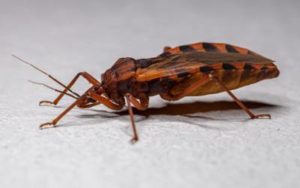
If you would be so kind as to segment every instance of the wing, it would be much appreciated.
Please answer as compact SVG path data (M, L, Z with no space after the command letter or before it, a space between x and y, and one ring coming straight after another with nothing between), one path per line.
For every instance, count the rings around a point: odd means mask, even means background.
M257 81L262 68L264 67L265 70L274 68L278 71L273 63L273 61L244 48L234 46L226 44L216 43L195 43L197 44L186 45L173 48L166 48L165 52L155 58L147 59L137 60L136 80L142 82L150 81L156 79L170 79L178 83L169 91L173 94L179 94L198 80L203 79L203 75L213 72L231 89L237 88L237 87L250 84ZM221 88L208 88L209 82L205 88L196 89L191 95L199 95L219 92ZM206 92L202 90L206 88Z
M263 64L272 62L272 60L266 58L258 54L247 49L231 45L220 43L195 43L195 44L179 46L180 47L169 48L162 54L155 58L138 60L138 68L136 73L137 80L141 81L145 81L165 77L167 77L189 73L194 73L199 71L200 67L210 67L208 68L201 68L205 71L206 69L213 68L216 70L219 70L223 68L223 66L229 68L229 66L233 66L237 68L240 68L246 63L250 64L256 68L260 68Z
M166 47L165 46L164 51L160 56L166 56L172 54L180 54L188 52L196 51L197 52L206 52L211 53L209 52L228 53L232 53L247 54L260 55L256 53L245 48L240 47L238 46L222 43L211 43L203 42L201 43L195 43L186 45L182 45L177 47L172 48L170 47Z

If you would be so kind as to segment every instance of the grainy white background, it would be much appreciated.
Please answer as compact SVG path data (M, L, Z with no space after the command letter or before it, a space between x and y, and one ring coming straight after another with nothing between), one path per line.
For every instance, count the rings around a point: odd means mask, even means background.
M43 187L47 188L74 187L173 187L300 187L300 166L299 81L300 5L299 1L158 1L34 1L30 0L12 1L0 0L0 179L0 187ZM134 145L129 144L131 132L127 111L117 114L101 106L90 110L73 110L60 123L61 127L42 131L37 128L39 124L49 121L63 110L73 100L67 98L56 108L38 106L38 101L44 99L53 99L56 94L44 88L28 83L28 79L39 81L55 86L55 84L39 73L13 59L10 54L16 54L45 69L66 83L79 71L87 71L99 78L101 73L111 66L119 57L130 56L136 58L155 56L160 53L165 45L180 45L198 41L225 42L247 47L276 61L281 73L280 78L262 82L234 91L256 113L272 113L272 120L248 120L246 114L240 110L236 106L225 93L209 96L185 99L176 103L168 104L157 97L152 98L148 118L141 114L136 116L141 141ZM82 93L88 86L83 80L74 88Z

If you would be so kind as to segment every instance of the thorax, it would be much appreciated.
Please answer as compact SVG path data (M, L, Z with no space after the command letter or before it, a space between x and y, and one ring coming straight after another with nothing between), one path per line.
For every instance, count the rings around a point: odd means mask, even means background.
M131 58L121 58L109 69L102 75L102 86L104 90L106 95L114 101L118 103L124 103L124 94L128 93L132 94L134 97L139 98L146 96L151 96L156 95L168 90L173 84L173 82L167 79L158 79L147 81L140 82L136 80L136 73L139 68L144 68L152 63L150 60L135 60Z

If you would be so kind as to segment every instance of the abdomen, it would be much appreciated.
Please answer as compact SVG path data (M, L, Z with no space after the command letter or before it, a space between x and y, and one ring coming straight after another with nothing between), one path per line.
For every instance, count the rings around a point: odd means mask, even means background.
M197 88L191 93L187 96L197 96L211 94L221 92L225 90L214 80L207 79L207 74L212 74L215 76L230 90L239 88L248 85L252 84L265 79L269 79L277 77L279 75L279 71L275 65L271 62L257 63L244 63L240 62L236 63L223 63L213 64L205 67L211 68L212 72L208 73L209 72L203 72L199 71L198 73L194 73L190 78L184 79L176 84L173 88L169 90L169 94L174 96L179 95L187 88L196 83L199 80L204 79L208 80L205 83Z

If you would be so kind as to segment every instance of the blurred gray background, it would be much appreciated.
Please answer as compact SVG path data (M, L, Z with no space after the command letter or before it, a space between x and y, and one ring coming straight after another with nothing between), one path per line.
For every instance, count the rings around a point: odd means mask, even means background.
M299 64L300 4L298 0L281 1L277 0L249 1L228 0L224 1L161 1L60 1L56 0L36 1L30 0L10 1L0 0L0 187L146 187L283 187L300 187L300 169L299 80ZM245 47L275 60L281 71L280 77L234 91L256 113L272 113L273 120L258 120L250 121L245 113L238 109L225 93L194 98L187 98L171 105L157 97L152 98L148 117L136 115L137 125L141 140L135 145L129 145L131 132L128 116L124 113L116 114L101 106L88 110L73 109L60 123L61 127L40 131L37 126L52 119L64 109L73 100L66 97L58 108L37 106L38 101L44 99L53 99L57 94L42 87L30 84L27 80L39 81L58 87L44 76L12 58L10 54L15 54L41 67L66 83L81 71L86 71L98 78L107 69L120 57L144 58L159 55L165 45L173 46L201 41L210 42L224 42ZM83 92L88 86L85 81L79 81L74 90Z

